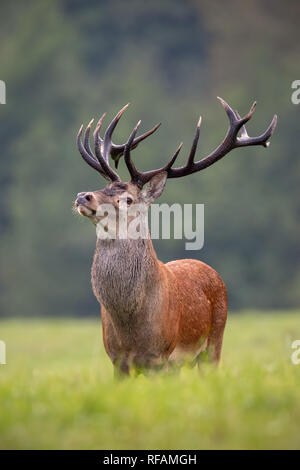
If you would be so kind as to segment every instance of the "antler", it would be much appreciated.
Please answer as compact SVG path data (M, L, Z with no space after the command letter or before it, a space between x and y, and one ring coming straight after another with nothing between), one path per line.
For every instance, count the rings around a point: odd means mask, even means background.
M94 119L91 120L86 129L84 135L84 143L82 143L82 137L83 124L80 128L77 138L78 149L83 158L86 162L100 173L107 179L111 181L120 181L120 179L116 172L109 166L109 156L111 156L115 162L115 166L117 169L119 160L124 153L126 144L120 145L115 145L112 141L112 134L116 126L122 115L129 105L128 102L117 114L111 122L104 134L104 138L102 139L99 134L105 114L102 115L97 124L93 135L94 137L95 155L90 147L89 142L90 130L93 123ZM138 144L156 131L160 125L160 123L132 141L131 149L137 148Z
M141 123L141 121L139 121L132 132L125 146L124 156L126 165L131 177L131 181L141 187L145 184L155 175L161 172L165 171L169 172L177 157L180 151L183 144L181 143L173 156L169 162L163 167L157 170L150 171L146 172L139 172L136 168L131 158L130 151L135 140L135 137L137 130Z
M240 147L255 145L261 145L265 147L269 147L269 140L273 133L277 122L277 117L275 114L269 128L261 135L257 137L249 137L247 133L245 125L251 118L255 110L256 102L254 102L248 114L241 118L238 112L233 110L223 99L218 97L228 116L230 125L227 133L222 143L209 155L199 161L194 162L194 159L200 134L201 116L198 122L195 135L186 165L182 167L173 169L172 167L182 147L182 142L167 165L159 169L146 172L139 172L135 167L131 159L130 152L135 140L135 135L140 124L140 120L129 137L129 139L125 147L124 155L126 164L130 173L133 182L141 187L145 184L155 175L166 170L168 178L176 178L185 176L207 168L222 158L233 149ZM241 130L240 138L237 136Z

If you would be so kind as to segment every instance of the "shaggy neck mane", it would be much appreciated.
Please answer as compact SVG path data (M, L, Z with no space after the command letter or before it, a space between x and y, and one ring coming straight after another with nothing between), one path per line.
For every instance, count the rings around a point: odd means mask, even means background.
M107 240L97 239L96 247L92 269L92 282L94 293L100 302L111 315L120 318L126 319L142 312L145 308L145 303L149 302L153 296L155 289L159 288L160 271L158 261L150 238L146 239L130 240Z

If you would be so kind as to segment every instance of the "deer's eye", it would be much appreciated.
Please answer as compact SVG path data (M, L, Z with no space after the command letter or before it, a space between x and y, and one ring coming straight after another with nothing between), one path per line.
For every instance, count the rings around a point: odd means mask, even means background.
M130 197L127 197L127 201L126 199L127 205L131 205L133 201Z

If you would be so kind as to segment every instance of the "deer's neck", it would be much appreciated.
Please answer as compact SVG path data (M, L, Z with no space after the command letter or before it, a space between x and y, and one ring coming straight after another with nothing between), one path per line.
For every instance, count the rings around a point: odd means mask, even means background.
M160 271L159 262L157 258L150 237L149 239L127 240L105 240L97 239L97 243L94 258L92 270L92 282L94 293L99 301L111 315L119 321L123 320L127 322L129 318L136 316L146 315L150 308L151 301L159 300L160 292Z

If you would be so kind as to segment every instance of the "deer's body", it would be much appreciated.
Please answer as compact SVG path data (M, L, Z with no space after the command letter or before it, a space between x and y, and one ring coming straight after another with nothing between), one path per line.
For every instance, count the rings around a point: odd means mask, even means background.
M224 140L210 155L194 163L194 159L199 135L201 118L198 123L196 133L186 166L178 168L172 168L181 148L181 144L169 163L162 168L143 173L138 171L131 159L130 151L156 130L158 126L136 138L139 122L124 145L114 145L111 140L112 133L128 104L119 112L108 127L102 140L99 134L104 115L100 119L94 133L95 155L90 148L89 137L92 122L87 126L83 143L81 139L82 126L78 135L78 148L85 161L110 182L104 190L79 193L74 204L80 214L87 217L109 237L98 236L92 271L92 282L94 293L102 307L103 339L106 350L118 372L128 374L131 367L142 368L158 368L174 361L179 361L186 356L195 359L205 347L212 362L219 363L223 336L227 315L227 299L225 285L217 273L209 266L197 260L185 259L163 264L157 258L149 235L135 239L130 236L130 223L136 220L129 208L136 205L143 208L141 213L146 213L152 202L160 196L168 178L182 177L204 169L217 161L234 148L252 145L267 145L276 125L276 115L265 133L258 137L250 138L244 126L254 112L255 103L248 114L242 119L224 100L220 100L230 120L230 127ZM109 164L109 156L115 160L116 167L122 154L132 179L125 184ZM107 204L115 210L117 227L115 234L102 210ZM126 214L126 238L120 235L121 222Z
M179 260L164 264L157 259L150 239L147 240L98 240L92 270L92 282L94 293L102 307L103 337L105 348L113 363L119 366L123 372L128 372L130 366L143 367L153 367L163 365L167 360L178 361L187 355L194 359L206 345L212 360L218 363L227 314L227 303L225 286L218 274L206 264L196 260Z

